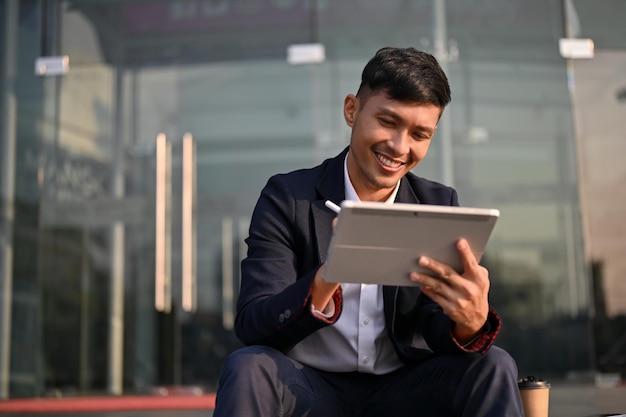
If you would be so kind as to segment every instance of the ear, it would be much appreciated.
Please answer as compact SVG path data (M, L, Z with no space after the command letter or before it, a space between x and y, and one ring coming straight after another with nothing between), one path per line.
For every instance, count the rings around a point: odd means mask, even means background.
M346 122L349 127L353 127L356 119L356 115L358 111L359 105L359 100L354 94L348 94L344 100L344 117Z

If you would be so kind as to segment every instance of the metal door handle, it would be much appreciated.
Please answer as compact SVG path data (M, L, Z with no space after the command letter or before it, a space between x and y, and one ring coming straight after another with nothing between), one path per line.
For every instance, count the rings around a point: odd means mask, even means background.
M171 309L171 188L171 146L163 132L156 137L156 175L155 228L155 307L157 311L169 313Z
M182 243L181 254L182 262L182 306L184 311L191 312L195 311L197 305L196 262L196 221L195 217L196 189L196 150L192 135L187 133L183 136L182 163Z

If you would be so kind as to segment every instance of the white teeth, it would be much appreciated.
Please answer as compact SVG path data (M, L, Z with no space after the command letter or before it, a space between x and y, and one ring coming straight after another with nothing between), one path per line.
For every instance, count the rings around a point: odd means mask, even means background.
M391 168L396 168L400 166L401 164L400 162L396 162L389 159L377 153L376 155L378 160L384 165Z

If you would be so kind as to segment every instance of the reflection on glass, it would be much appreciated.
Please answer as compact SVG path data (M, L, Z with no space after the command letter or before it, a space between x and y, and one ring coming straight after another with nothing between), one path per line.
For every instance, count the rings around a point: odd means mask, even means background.
M160 133L156 139L156 194L155 209L156 213L155 224L155 307L157 311L168 313L171 311L171 237L170 215L171 193L171 177L170 173L171 167L171 145L167 140L165 134Z
M196 252L195 217L195 192L196 188L195 183L196 179L195 158L195 145L192 135L188 133L183 136L182 165L182 240L181 246L182 258L182 309L188 312L192 312L196 310L197 295L196 292L196 267L195 260Z

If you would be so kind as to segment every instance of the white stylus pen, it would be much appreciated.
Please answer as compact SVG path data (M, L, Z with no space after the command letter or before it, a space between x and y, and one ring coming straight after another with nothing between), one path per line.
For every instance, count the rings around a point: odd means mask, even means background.
M326 200L324 205L333 211L338 214L341 212L341 207L329 200Z

